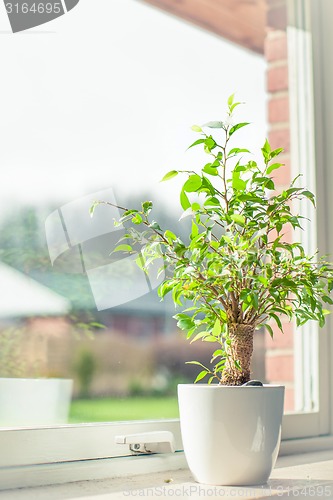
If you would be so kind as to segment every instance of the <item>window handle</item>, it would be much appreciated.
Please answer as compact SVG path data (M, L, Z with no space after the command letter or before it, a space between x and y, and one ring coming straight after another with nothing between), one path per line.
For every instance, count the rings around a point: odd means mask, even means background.
M160 431L156 432L149 432L136 434L122 435L115 436L115 443L129 445L130 451L134 454L167 453L175 453L175 442L173 433L169 431Z

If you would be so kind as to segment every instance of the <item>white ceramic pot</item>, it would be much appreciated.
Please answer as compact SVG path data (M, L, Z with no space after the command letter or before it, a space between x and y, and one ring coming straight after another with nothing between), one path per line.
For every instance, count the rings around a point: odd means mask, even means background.
M63 423L67 422L72 392L73 381L68 379L41 379L7 378L0 378L0 426L21 426L50 425Z
M274 466L278 454L281 436L281 428L284 400L284 387L266 385L262 386L248 386L244 387L197 384L179 384L178 389L178 394L181 430L184 450L188 465L196 481L200 483L214 485L257 485L266 483Z

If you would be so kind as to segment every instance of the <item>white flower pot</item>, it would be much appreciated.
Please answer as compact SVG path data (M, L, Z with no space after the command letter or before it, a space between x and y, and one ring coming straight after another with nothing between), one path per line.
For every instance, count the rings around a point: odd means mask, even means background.
M68 379L41 379L7 378L0 378L0 426L9 426L13 427L21 426L50 425L63 423L67 422L72 392L73 381Z
M278 454L281 436L281 427L284 399L284 386L248 386L244 387L197 384L179 384L178 391L181 431L185 455L190 469L196 481L200 483L214 485L253 485L266 483L274 466Z

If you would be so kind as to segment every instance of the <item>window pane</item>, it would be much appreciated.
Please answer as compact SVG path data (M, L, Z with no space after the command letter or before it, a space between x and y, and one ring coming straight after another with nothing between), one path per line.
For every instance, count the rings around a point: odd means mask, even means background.
M192 382L197 373L196 367L184 364L193 358L209 363L212 349L204 342L189 344L177 329L173 316L175 309L170 300L158 301L156 276L146 277L131 259L110 254L123 230L112 222L120 213L111 207L98 206L92 219L88 210L95 200L105 200L123 207L136 207L144 200L152 200L156 206L155 217L161 225L185 234L188 220L178 221L182 211L177 202L180 182L159 183L164 174L171 169L199 167L205 158L193 150L184 152L193 139L191 125L224 118L224 102L233 91L246 104L237 116L253 123L245 132L238 132L241 144L258 155L268 131L273 147L284 146L286 167L278 183L281 187L290 180L290 138L288 61L285 5L270 2L247 6L239 1L227 24L235 28L216 35L184 21L189 13L177 12L175 17L144 3L131 0L101 0L98 9L83 1L66 19L53 22L55 31L45 32L42 28L16 36L3 37L3 66L8 78L2 82L1 105L2 165L6 174L0 187L2 204L0 242L2 301L0 308L0 376L2 404L7 413L0 416L0 425L35 425L67 421L66 396L73 395L68 422L84 422L178 417L176 387L179 382ZM252 377L286 385L286 410L295 410L294 349L292 327L287 324L285 336L277 333L273 344L264 332L257 332ZM41 395L42 381L23 381L23 388L14 390L11 379L52 378L45 397ZM210 30L217 33L214 19L231 14L222 1L218 13L212 7L204 16L210 15ZM52 393L56 398L62 393L60 410L53 409ZM264 54L264 18L267 12L268 32ZM247 43L239 34L240 29L250 30ZM255 25L242 9L257 20ZM239 19L248 19L244 26Z

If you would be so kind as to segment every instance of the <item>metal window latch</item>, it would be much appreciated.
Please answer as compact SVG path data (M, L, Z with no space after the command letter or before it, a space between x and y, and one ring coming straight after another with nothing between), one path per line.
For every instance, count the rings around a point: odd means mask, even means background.
M126 435L119 435L115 437L115 444L124 444L128 445L131 452L136 455L154 453L175 453L175 440L172 432L168 431L159 431L157 432L151 432Z

